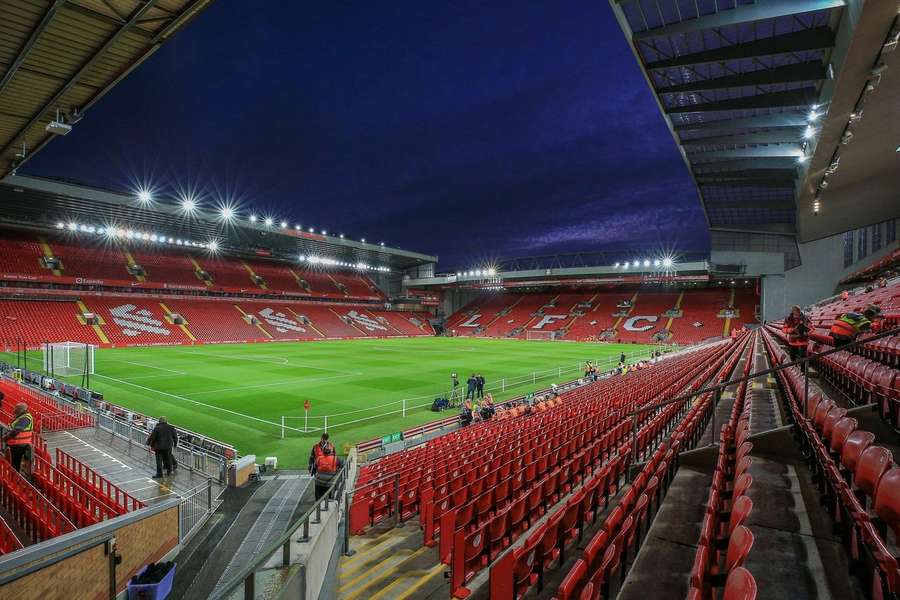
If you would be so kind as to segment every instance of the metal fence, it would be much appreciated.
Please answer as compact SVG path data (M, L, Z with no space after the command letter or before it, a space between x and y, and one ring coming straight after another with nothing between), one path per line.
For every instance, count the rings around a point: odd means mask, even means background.
M212 480L208 479L205 483L198 486L183 496L179 508L179 538L182 545L186 542L213 511L213 497Z

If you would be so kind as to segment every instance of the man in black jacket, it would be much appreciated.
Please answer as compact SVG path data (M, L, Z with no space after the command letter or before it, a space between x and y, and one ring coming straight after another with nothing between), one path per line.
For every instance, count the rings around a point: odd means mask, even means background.
M178 437L176 429L168 423L166 416L160 416L157 424L148 437L147 443L155 453L156 457L156 474L153 478L158 479L163 477L163 466L165 469L165 476L171 475L174 462L173 450L178 444Z

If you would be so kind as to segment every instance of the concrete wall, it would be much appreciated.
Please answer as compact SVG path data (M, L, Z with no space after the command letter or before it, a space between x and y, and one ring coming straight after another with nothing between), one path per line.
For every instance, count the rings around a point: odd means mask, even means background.
M785 271L783 253L765 252L712 251L712 262L720 264L739 264L745 266L745 276L761 278L761 312L763 320L772 320L782 318L792 304L807 305L834 294L839 281L844 277L882 258L898 247L896 241L845 268L843 257L843 237L839 235L799 245L801 265Z
M482 292L472 289L448 289L443 291L441 302L439 308L439 316L448 317L479 296Z

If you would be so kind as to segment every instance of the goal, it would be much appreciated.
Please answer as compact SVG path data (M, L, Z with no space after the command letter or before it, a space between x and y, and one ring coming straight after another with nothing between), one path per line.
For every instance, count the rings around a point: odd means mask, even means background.
M555 332L548 330L526 330L526 340L555 340Z
M96 345L73 342L62 342L60 343L45 343L43 351L43 370L54 376L62 376L88 374L94 374L94 360Z

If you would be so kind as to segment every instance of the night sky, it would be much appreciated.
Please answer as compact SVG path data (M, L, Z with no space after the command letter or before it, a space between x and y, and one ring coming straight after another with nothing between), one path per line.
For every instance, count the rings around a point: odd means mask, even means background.
M661 247L704 251L708 246L708 232L694 186L608 4L594 0L558 2L295 2L218 0L94 107L68 137L55 140L21 170L28 174L59 177L125 190L142 180L160 189L192 186L202 192L203 204L214 205L225 195L240 202L241 208L351 237L439 255L441 270L464 268L488 259L595 249Z

